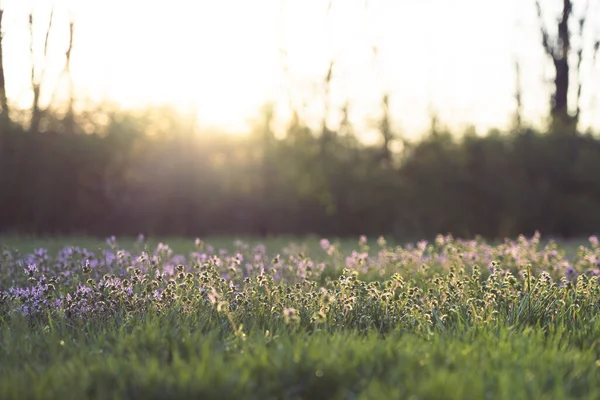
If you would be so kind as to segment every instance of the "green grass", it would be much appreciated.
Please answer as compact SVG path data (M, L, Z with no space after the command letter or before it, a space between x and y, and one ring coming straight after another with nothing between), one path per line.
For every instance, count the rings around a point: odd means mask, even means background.
M75 236L49 237L27 237L11 235L12 236L0 236L0 249L6 248L24 253L28 253L40 248L44 248L54 254L67 245L72 246L77 246L93 250L106 247L105 239L96 237ZM279 236L262 239L254 237L240 236L233 237L218 237L200 238L217 249L233 250L236 239L253 246L264 245L270 253L276 253L288 246L292 245L300 247L305 251L315 252L320 248L319 243L320 237L314 236L309 236L301 238L289 236ZM192 248L195 238L167 237L149 237L146 242L150 248L154 248L160 243L166 243L177 253L187 253ZM358 238L353 239L330 239L334 242L338 242L345 253L357 247ZM118 237L119 247L129 250L135 248L136 237ZM375 243L376 238L371 238L371 242Z
M0 397L5 399L132 398L157 399L193 398L212 399L354 398L369 399L400 398L439 399L531 399L600 398L600 373L597 344L593 349L576 342L569 343L569 335L564 332L548 337L537 331L520 332L488 329L427 337L393 334L383 338L375 334L338 333L334 334L319 333L310 335L285 333L268 342L262 334L250 335L243 344L233 345L184 321L137 321L118 327L107 325L76 333L62 326L27 334L25 328L15 331L4 326L2 330L2 366L0 382ZM600 331L596 325L589 333L597 335Z
M292 275L277 283L268 275L253 275L247 280L233 273L231 280L241 287L236 291L218 277L228 268L215 265L198 266L189 276L174 277L173 284L160 283L173 297L150 302L145 296L145 283L134 287L137 304L118 287L97 290L102 273L88 275L94 298L79 300L85 304L102 301L103 307L80 319L65 310L26 316L16 312L21 300L6 298L0 303L0 399L196 399L600 399L600 286L597 278L585 277L583 260L575 262L581 277L570 283L554 271L545 276L539 271L549 269L544 265L504 265L513 275L490 275L482 264L481 272L459 258L427 259L428 269L403 249L373 257L361 271L334 270L336 257L342 261L358 240L341 241L337 253L324 257L317 238L308 238L295 250L308 252L305 257L326 262L325 271L302 284ZM25 253L44 246L53 254L67 243L91 248L107 248L102 240L81 238L40 239L8 237L0 239L0 245ZM80 280L58 282L47 298L71 293ZM270 257L295 240L279 237L265 243ZM193 246L193 240L164 239L176 252L187 253ZM527 259L544 255L547 250L523 244L516 245ZM451 256L470 249L461 243L448 243L452 251L436 248L432 252ZM208 240L215 248L232 248L232 238ZM200 287L215 288L216 299L200 293ZM135 249L134 239L119 242L123 248ZM4 270L12 266L0 265L0 290ZM384 257L397 253L396 261ZM26 285L21 276L11 278ZM588 255L600 253L591 247ZM377 255L375 244L369 251ZM253 245L264 242L245 240Z
M92 250L106 247L105 238L81 236L38 236L0 235L0 249L6 248L24 253L32 252L40 248L46 248L51 253L55 253L66 245L83 247ZM232 250L235 241L240 240L252 246L264 245L270 253L277 253L287 246L294 245L307 252L314 253L320 249L319 242L321 237L313 235L305 237L281 236L269 237L265 239L246 236L214 237L205 238L201 237L205 242L209 243L217 249L225 249ZM177 253L186 253L190 250L195 238L168 237L149 237L146 242L150 248L154 248L160 243L166 243ZM579 246L587 243L587 238L559 240L560 246L570 256L574 256ZM337 243L343 253L347 254L357 247L358 238L329 238L333 243ZM119 247L130 250L135 247L136 237L118 237ZM404 241L386 238L389 247L406 245ZM376 238L371 237L368 242L371 247L376 246ZM545 238L540 244L544 245L549 241ZM498 240L495 244L501 244Z

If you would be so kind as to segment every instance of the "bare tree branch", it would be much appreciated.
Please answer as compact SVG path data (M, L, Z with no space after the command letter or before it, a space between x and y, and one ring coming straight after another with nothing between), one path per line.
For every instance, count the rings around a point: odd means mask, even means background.
M549 35L544 23L542 9L541 10L540 0L535 1L537 13L539 21L542 38L542 44L546 52L551 58L556 59L555 48L550 44L550 40Z
M323 118L322 127L324 135L329 132L327 124L327 118L329 117L330 105L330 93L331 83L333 76L334 61L332 59L329 64L328 70L323 82L324 86L324 96L325 110Z
M390 97L386 92L382 98L382 107L383 113L382 118L379 125L379 128L383 138L383 145L382 149L383 161L388 165L391 160L391 153L390 144L394 139L394 135L391 129L391 125L389 109L389 103Z
M44 46L44 58L48 57L47 56L48 50L49 38L52 27L54 11L54 8L52 8L46 33L45 37Z
M68 104L67 111L65 119L65 127L68 133L74 133L74 94L73 81L70 69L71 55L73 47L74 33L74 22L70 20L69 27L69 42L68 47L65 53L65 64L63 72L67 76L68 82Z
M40 108L39 104L41 93L41 87L45 74L45 66L43 64L37 78L36 75L36 67L34 49L34 28L33 30L34 23L33 12L30 12L29 17L30 44L31 64L31 80L33 95L32 112L30 126L30 130L35 132L39 130L39 126L41 119L42 110ZM47 29L45 36L43 52L44 60L44 64L48 56L49 40L51 30L54 17L54 6L51 11Z
M73 100L73 89L72 80L70 72L70 68L71 56L73 47L74 35L74 23L72 20L69 25L69 43L68 48L65 54L66 61L65 62L65 71L69 76L70 83L69 87L70 95L70 102L74 101ZM72 111L72 104L70 108Z
M54 104L60 87L65 78L67 81L68 98L67 103L67 111L65 117L65 127L67 131L72 132L74 127L73 125L74 103L74 89L70 66L74 40L74 28L75 24L74 21L69 21L69 40L67 49L65 52L65 63L52 94L50 101L50 104Z
M518 131L522 128L522 112L523 108L522 101L522 94L521 73L519 60L515 56L515 74L516 78L515 83L516 88L515 89L515 99L516 103L515 116L515 126Z
M28 22L29 22L30 42L30 46L31 68L31 79L32 85L35 81L35 66L34 45L33 20L33 15L34 14L30 13Z
M34 22L33 14L32 11L29 15L30 46L31 68L31 82L33 94L32 112L30 124L30 130L34 132L38 131L39 127L40 113L39 108L40 86L39 82L36 78L35 58L34 47L34 32L33 28Z
M581 67L583 51L583 46L577 50L577 62L576 66L577 78L577 84L576 105L575 120L578 120L580 115L581 107L580 101L582 90L583 83L581 77Z
M585 5L584 10L579 20L579 31L580 45L577 52L577 63L576 65L577 79L576 109L575 116L576 121L579 120L581 109L581 96L583 84L581 77L581 67L583 56L584 50L583 39L584 31L588 17L588 12L590 5L590 1L588 0Z
M581 37L583 34L587 19L590 6L590 0L588 0L585 5L584 10L579 20L579 33Z
M561 19L558 26L558 37L560 46L561 54L560 53L561 58L566 59L568 56L570 48L570 33L568 24L569 18L572 13L572 4L571 0L563 0L563 10Z
M6 86L4 69L3 52L3 45L2 41L4 32L3 31L3 23L4 10L0 7L0 124L4 125L9 122L10 122L8 102L6 92Z

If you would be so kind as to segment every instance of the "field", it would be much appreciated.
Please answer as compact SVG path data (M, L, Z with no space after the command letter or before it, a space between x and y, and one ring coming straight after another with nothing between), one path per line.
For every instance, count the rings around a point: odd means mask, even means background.
M146 241L143 237L132 239L47 238L0 237L0 399L94 398L189 399L600 399L600 246L596 237L567 245L535 236L497 243L458 240L448 236L401 246L381 238L346 240L276 238L265 241L224 239Z

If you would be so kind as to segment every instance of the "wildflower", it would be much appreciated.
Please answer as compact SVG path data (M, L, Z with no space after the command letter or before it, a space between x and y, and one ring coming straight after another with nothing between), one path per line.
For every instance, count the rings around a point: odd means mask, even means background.
M445 243L445 237L442 235L440 234L436 236L435 241L436 245L439 246L443 246Z
M217 306L217 311L219 312L223 312L227 311L228 305L226 302L222 301L220 301Z
M367 242L367 237L365 235L361 235L359 238L359 245L362 246L366 246Z
M89 261L90 260L86 260L85 264L82 267L82 272L85 274L89 274L91 271L91 269Z
M499 263L495 261L493 261L488 265L488 269L491 275L494 275L496 270L499 265Z
M29 264L24 270L24 271L28 276L32 276L39 271L37 267L36 264Z
M569 264L566 269L565 274L565 276L569 282L570 280L571 282L575 280L577 276L577 273L573 265Z
M283 308L284 320L287 325L294 324L300 321L300 318L296 309L291 307L289 308Z
M323 304L324 305L326 306L333 303L335 301L335 297L328 293L324 293L326 294L323 294L321 300Z
M116 248L117 243L116 242L116 237L114 236L112 236L106 239L106 241L107 245L111 248L113 249Z
M312 319L314 323L321 324L325 322L326 320L326 314L324 310L322 309L317 312L313 314Z
M221 297L213 286L212 288L211 286L210 291L207 295L207 296L209 300L213 305L217 303L217 302Z

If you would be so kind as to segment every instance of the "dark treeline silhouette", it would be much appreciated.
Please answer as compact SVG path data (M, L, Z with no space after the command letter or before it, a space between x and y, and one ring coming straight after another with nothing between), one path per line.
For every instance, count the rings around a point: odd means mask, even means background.
M600 138L578 131L582 88L586 80L581 71L583 59L595 66L600 43L588 2L562 0L562 7L554 8L534 0L540 31L540 45L554 68L548 132L534 131L523 126L519 59L515 60L516 86L515 128L509 132L493 131L482 137L468 131L461 134L442 129L433 117L430 132L415 141L407 142L391 129L389 96L384 94L379 124L380 146L364 146L348 117L348 105L344 106L338 130L331 129L324 118L321 128L312 131L295 114L282 138L276 137L270 128L275 111L267 106L251 135L237 138L196 131L194 122L168 109L150 109L144 114L99 110L76 112L70 63L76 22L70 20L61 80L66 78L68 95L61 111L53 101L42 108L40 94L52 89L42 85L53 24L52 11L42 43L36 43L34 29L44 19L30 11L27 19L32 60L35 48L41 49L43 63L31 65L31 110L17 110L7 99L3 58L3 9L0 5L0 233L119 235L151 234L184 235L248 234L253 235L298 234L341 235L384 234L410 240L447 232L462 237L481 235L491 239L539 231L547 235L570 237L596 233L600 223ZM324 109L330 110L330 86L337 64L332 60L322 82Z
M336 235L384 234L410 240L447 232L462 237L478 235L495 238L539 231L547 235L570 237L595 233L600 225L600 139L571 130L542 132L526 129L503 133L494 131L482 137L469 132L459 135L435 127L415 142L405 142L402 153L389 153L389 132L382 132L382 146L363 146L345 121L343 133L328 129L314 133L296 117L289 124L285 138L276 138L269 128L273 111L265 110L265 118L249 136L239 137L194 132L187 120L167 110L151 110L142 116L116 112L108 115L107 124L97 126L94 133L73 133L43 119L47 132L32 132L14 124L0 129L0 229L1 233L119 235L206 235L247 234L251 235L302 234ZM381 125L389 130L389 122Z

